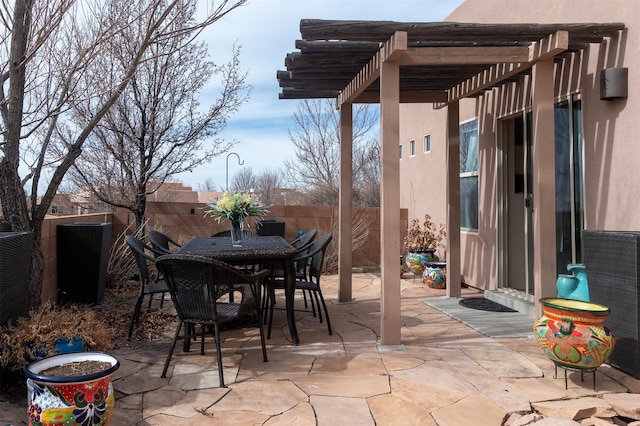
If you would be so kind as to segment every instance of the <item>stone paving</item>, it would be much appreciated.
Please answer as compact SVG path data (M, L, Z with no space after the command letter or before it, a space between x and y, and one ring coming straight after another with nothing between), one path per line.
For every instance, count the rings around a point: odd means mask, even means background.
M402 282L402 345L398 347L379 346L380 322L380 278L374 274L358 273L353 276L353 303L337 304L337 276L324 276L323 287L329 306L334 333L329 337L326 327L309 313L297 312L296 316L301 345L291 346L283 310L275 312L272 338L267 341L269 362L262 362L258 331L254 330L226 332L223 336L223 360L226 388L218 388L218 376L213 342L207 342L207 355L201 356L198 349L186 354L176 349L166 380L160 376L173 328L168 331L167 338L152 345L123 346L113 352L122 365L112 378L118 396L111 425L266 425L510 425L640 425L640 380L607 365L598 368L596 392L589 373L582 382L580 373L569 373L567 390L562 373L555 379L553 365L540 350L533 337L490 338L425 303L426 298L442 298L444 291L432 289L406 275ZM26 403L7 402L0 394L0 426L25 424ZM462 289L465 296L481 296L476 290ZM296 307L303 309L303 303L299 299Z

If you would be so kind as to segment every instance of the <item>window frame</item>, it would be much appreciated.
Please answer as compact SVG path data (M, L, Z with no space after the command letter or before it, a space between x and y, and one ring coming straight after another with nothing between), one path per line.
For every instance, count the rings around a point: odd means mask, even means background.
M459 178L461 190L460 191L461 204L460 213L461 217L460 228L462 231L479 232L479 189L480 185L479 178L479 121L477 116L473 118L459 123L460 132L460 160L461 164L460 169ZM475 211L471 212L475 215L475 219L471 219L471 223L463 218L465 212L464 207L466 199L462 197L466 194L462 192L463 181L468 181L470 177L476 179L474 192L470 195L475 195ZM465 145L463 142L464 135L472 133L470 132L475 132L475 138L471 140L475 143L475 155L474 168L470 170L466 167L467 170L463 171L462 156L468 154L469 150L463 153L464 147L469 148L469 145ZM463 130L463 127L471 123L475 123L475 129ZM476 226L465 226L470 224Z
M431 136L430 134L426 134L423 138L423 153L430 153L431 151Z

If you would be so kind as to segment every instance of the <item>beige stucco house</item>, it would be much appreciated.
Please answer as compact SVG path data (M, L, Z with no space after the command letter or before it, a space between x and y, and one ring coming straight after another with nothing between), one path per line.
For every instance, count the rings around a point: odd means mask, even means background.
M401 207L408 209L410 219L430 214L436 223L446 223L447 296L458 297L463 283L523 302L521 307L540 314L539 297L554 296L556 276L567 264L582 261L582 229L640 229L640 218L635 215L639 201L630 191L637 180L636 113L638 109L637 64L640 60L640 38L633 35L640 23L636 1L564 0L466 0L442 23L421 22L417 16L414 23L301 20L301 39L285 60L286 70L277 73L284 100L334 96L341 119L340 249L340 301L351 301L350 254L352 180L351 161L352 103L381 103L381 343L391 345L400 343L401 314L398 255L403 249L398 234Z
M467 0L445 20L454 22L543 24L559 23L621 22L626 29L600 43L588 43L579 51L557 57L553 64L553 126L547 125L553 132L539 141L547 147L537 163L535 157L533 97L540 85L552 82L535 82L532 73L460 101L459 108L461 167L468 169L460 171L461 193L460 273L463 283L482 289L506 293L509 297L533 302L540 297L555 295L555 274L566 272L567 263L583 263L582 229L640 230L639 199L630 192L640 180L638 171L640 121L637 116L640 99L638 68L640 64L640 38L633 36L640 26L640 9L635 1L602 2L597 0L551 1ZM400 205L409 209L409 217L420 217L425 211L443 223L446 219L446 187L447 109L435 109L429 104L403 104L400 108L400 141L402 152L400 163ZM540 266L551 273L535 288L535 210L538 205L550 215L541 236L555 237L552 255ZM537 185L535 181L555 176L555 198L551 193L553 186ZM545 200L549 203L543 206L536 202ZM541 162L555 166L546 168ZM493 293L488 297L501 297Z

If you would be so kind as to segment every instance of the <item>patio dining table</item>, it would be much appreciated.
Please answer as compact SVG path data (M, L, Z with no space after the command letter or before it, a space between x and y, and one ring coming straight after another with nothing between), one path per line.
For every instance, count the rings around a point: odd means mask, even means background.
M240 247L233 245L230 237L195 237L180 248L176 253L206 256L234 265L261 264L281 265L285 274L285 301L287 321L293 344L298 346L299 342L295 321L294 306L295 284L295 273L293 262L296 252L295 248L288 243L285 239L279 236L254 236L249 238L244 236Z

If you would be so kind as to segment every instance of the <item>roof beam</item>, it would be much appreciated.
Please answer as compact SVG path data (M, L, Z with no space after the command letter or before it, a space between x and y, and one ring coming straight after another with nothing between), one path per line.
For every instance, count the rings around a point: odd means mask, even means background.
M387 61L395 61L407 51L407 32L399 31L393 34L381 47L381 48L374 56L358 73L339 95L337 100L339 105L346 103L353 103L358 96L365 91L369 85L379 78L380 74L380 63Z
M400 91L400 96L399 103L430 103L447 102L447 91L442 90L440 91ZM365 91L352 101L352 103L371 104L380 102L380 95L378 91Z
M567 31L558 31L529 46L529 56L526 62L507 64L497 64L469 79L461 83L449 90L449 103L456 101L487 89L515 75L532 66L535 62L553 57L567 50L569 36ZM435 108L441 108L445 104L439 104Z
M530 53L529 46L491 47L487 46L485 47L447 47L413 48L409 49L398 61L400 65L445 65L478 64L504 63L523 62L528 61Z

